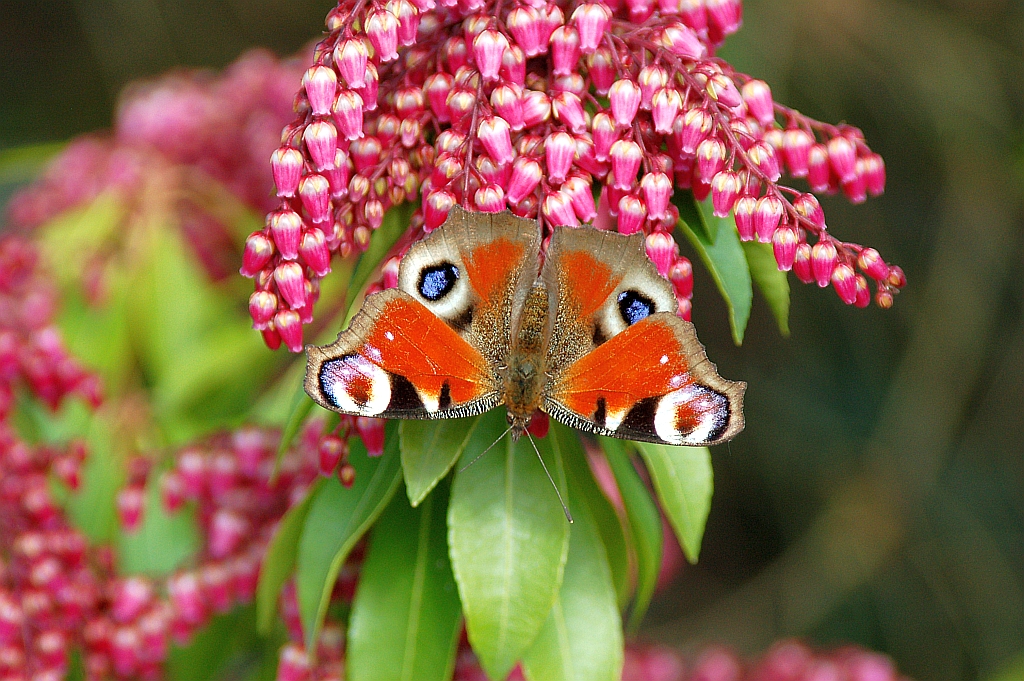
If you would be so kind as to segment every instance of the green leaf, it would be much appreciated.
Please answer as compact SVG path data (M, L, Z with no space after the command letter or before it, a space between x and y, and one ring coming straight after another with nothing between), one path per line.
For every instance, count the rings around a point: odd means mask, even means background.
M694 230L690 223L681 220L678 226L690 242L711 274L729 309L729 320L735 345L741 345L748 320L752 302L752 288L750 271L732 217L724 219L714 217L709 206L705 203L695 204L708 225L720 220L716 238L713 243L705 236Z
M291 409L277 450L274 469L272 477L276 478L282 460L315 405L311 398L305 393L304 383L299 383L294 396Z
M315 645L338 573L352 548L378 516L393 496L401 479L398 445L397 424L389 421L383 456L370 458L359 439L351 439L349 459L356 472L354 485L346 490L334 476L322 483L314 497L304 524L297 557L296 583L299 608L308 650L315 651Z
M504 679L535 639L548 616L561 584L569 540L569 528L556 495L526 437L514 444L507 437L473 464L456 474L448 515L449 547L470 641L490 679ZM463 466L468 463L499 437L506 428L504 414L498 409L484 415L462 457ZM559 488L565 489L561 458L544 437L537 443Z
M91 543L113 543L120 528L116 510L116 495L124 484L125 472L121 458L114 454L109 425L104 419L95 418L86 438L89 453L83 467L80 488L67 499L66 509L73 525L84 533Z
M121 531L118 544L119 570L129 574L144 574L150 576L163 576L169 574L179 567L198 550L200 543L192 514L184 510L171 514L166 511L162 501L158 475L151 476L146 491L146 500L141 526L133 533Z
M631 542L634 549L637 568L637 588L627 627L631 631L635 631L646 612L656 586L661 566L664 536L660 514L646 487L634 467L623 440L600 437L599 441L614 475L622 498L630 531Z
M710 452L707 447L681 447L639 442L636 445L645 461L659 499L689 562L696 563L711 502L713 487L713 479Z
M410 503L415 507L423 500L463 453L479 421L479 417L431 421L406 420L401 422L399 429L401 456L406 489Z
M374 272L381 264L383 259L391 250L408 228L413 212L413 202L405 202L391 208L385 215L381 226L372 233L367 250L362 254L350 280L347 292L349 307L345 327L356 311L355 306L359 294L366 285Z
M362 568L349 622L347 669L349 681L448 681L452 675L459 638L461 609L448 555L446 536L447 485L441 485L416 508L411 508L404 494L396 494L375 525L367 556Z
M623 661L623 633L611 573L600 536L581 488L573 485L571 478L569 488L570 504L574 519L570 532L569 548L564 577L557 597L542 628L533 645L523 658L524 670L529 681L618 681L621 677Z
M226 614L213 618L211 622L192 637L187 646L181 647L174 646L169 653L165 675L169 681L209 681L213 679L238 679L253 678L253 672L275 668L278 641L261 640L255 631L253 607L237 608Z
M586 505L602 541L617 596L617 602L623 607L628 603L631 593L629 553L625 532L618 514L596 481L581 443L577 431L552 421L550 432L551 445L560 451L565 469L569 488L577 493L578 503Z
M714 244L717 239L719 222L717 218L708 220L703 212L698 207L698 203L690 189L675 190L671 201L678 208L681 220L695 233L699 235L703 241L709 244Z
M781 334L787 338L790 334L788 322L790 305L790 290L786 272L780 271L774 256L772 244L752 241L742 243L751 276L767 302L775 318Z
M303 528L313 499L325 479L321 477L314 483L300 502L288 510L280 522L268 547L262 563L256 597L256 607L258 627L261 634L268 635L272 629L277 608L278 599L281 589L293 572Z

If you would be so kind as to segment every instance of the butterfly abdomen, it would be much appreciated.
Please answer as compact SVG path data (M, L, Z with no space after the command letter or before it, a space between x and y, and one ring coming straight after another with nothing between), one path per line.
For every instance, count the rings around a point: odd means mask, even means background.
M505 391L504 395L510 422L513 426L521 425L523 429L540 405L544 380L544 369L548 316L548 295L544 282L536 282L528 294L517 322L512 349L506 364Z

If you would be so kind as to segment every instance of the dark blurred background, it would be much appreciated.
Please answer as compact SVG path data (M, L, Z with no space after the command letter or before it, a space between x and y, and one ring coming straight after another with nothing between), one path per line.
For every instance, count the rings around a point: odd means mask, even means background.
M888 163L887 194L857 208L836 197L823 200L833 234L875 247L905 270L910 282L892 310L846 308L832 292L793 283L792 337L781 338L765 306L756 303L743 348L732 347L723 304L698 265L693 319L723 375L749 382L746 433L714 454L716 490L700 565L686 568L658 597L641 635L683 647L717 640L754 653L780 637L801 636L819 645L857 642L892 655L904 673L922 680L1024 678L1024 191L1024 3L1005 0L745 0L745 28L722 51L740 69L769 81L778 100L822 120L855 124ZM12 163L27 145L53 143L109 126L122 85L178 67L222 67L253 45L290 55L318 36L331 0L97 0L0 2L0 202L32 175L33 163Z

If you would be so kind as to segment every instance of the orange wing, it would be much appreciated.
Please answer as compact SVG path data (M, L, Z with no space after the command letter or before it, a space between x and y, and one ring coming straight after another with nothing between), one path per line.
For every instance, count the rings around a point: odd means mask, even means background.
M742 399L746 384L727 381L719 377L713 364L709 362L689 323L669 313L658 313L637 321L572 364L547 387L544 410L559 420L577 429L620 438L692 446L715 444L732 438L743 428Z
M334 344L322 347L309 346L305 389L314 400L325 408L353 415L402 418L454 418L481 413L497 405L500 400L495 381L483 355L453 329L414 298L400 290L391 289L367 298L361 311Z

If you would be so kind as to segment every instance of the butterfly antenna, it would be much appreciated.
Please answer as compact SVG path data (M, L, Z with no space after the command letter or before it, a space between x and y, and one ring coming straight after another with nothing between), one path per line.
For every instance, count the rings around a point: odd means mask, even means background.
M467 469L475 463L496 445L512 430L511 424L494 442L467 464L457 472L461 473Z
M573 523L573 519L568 508L563 499L561 494L550 473L529 431L525 431L526 435L532 446L541 464L543 469L556 493L565 515L569 523Z

